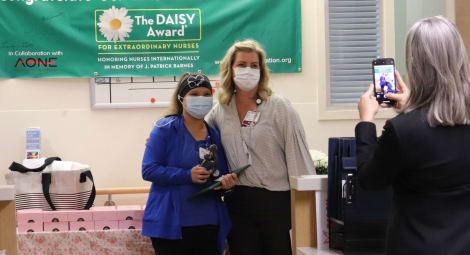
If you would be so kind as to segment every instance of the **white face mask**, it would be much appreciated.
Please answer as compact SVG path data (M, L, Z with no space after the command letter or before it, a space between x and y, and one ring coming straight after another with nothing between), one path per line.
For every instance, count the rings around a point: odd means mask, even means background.
M258 85L260 78L260 70L258 69L253 69L249 67L241 68L243 67L238 67L234 68L234 78L233 78L235 83L238 87L239 88L244 91L249 91L253 89Z

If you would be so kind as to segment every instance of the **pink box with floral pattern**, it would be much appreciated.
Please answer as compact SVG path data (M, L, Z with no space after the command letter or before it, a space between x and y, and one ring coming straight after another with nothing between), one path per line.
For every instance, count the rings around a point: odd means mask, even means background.
M37 222L33 223L18 223L18 233L38 232L43 232L43 222Z
M68 220L67 212L65 211L45 211L44 210L43 215L44 222L67 222Z
M114 206L98 206L90 208L90 211L92 211L94 221L117 221L117 214L116 207Z
M93 212L89 210L69 210L71 211L67 211L67 218L69 222L78 222L76 221L85 222L92 222L93 220Z
M66 222L44 222L44 231L47 232L64 232L69 231L69 222L65 221Z
M41 223L41 226L44 220L43 219L43 211L40 209L26 209L24 210L18 210L17 213L17 220L18 224L27 223Z
M95 230L117 230L118 228L118 221L114 221L116 220L112 221L96 221L94 222L95 228Z
M137 205L133 205L131 206L117 206L117 218L119 221L126 220L142 220L143 216L143 209L141 209L141 206Z
M75 222L70 222L69 227L70 225L70 231L94 231L94 228L95 226L93 221L73 221Z
M142 228L142 221L136 220L125 220L123 221L118 221L119 229L137 229L141 230Z

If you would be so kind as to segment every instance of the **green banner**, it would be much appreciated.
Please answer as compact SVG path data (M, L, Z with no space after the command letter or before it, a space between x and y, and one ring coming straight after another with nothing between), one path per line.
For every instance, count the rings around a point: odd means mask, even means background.
M284 73L301 72L301 25L300 0L20 0L12 1L1 0L0 5L0 78L88 77L163 76L179 75L183 72L201 70L207 74L216 75L219 71L219 63L228 48L236 41L247 39L257 40L266 49L268 66L273 73Z

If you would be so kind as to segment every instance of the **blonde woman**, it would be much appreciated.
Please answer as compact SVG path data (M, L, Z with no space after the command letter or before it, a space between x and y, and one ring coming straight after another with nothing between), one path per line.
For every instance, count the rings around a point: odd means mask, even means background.
M303 127L298 114L287 99L273 93L269 87L269 71L265 62L265 52L256 41L246 40L235 44L229 48L220 66L221 91L219 97L219 104L211 111L206 119L209 123L220 130L223 145L226 151L229 167L235 169L251 163L251 168L241 175L233 192L226 199L233 225L229 238L230 255L264 255L282 255L291 254L289 230L291 226L290 217L290 193L289 176L309 174L314 174L314 166L308 150Z
M387 234L386 250L387 254L468 254L470 249L470 125L470 72L468 58L463 40L454 24L442 17L431 17L417 22L408 32L406 44L406 61L409 78L409 90L396 72L400 94L388 94L388 98L397 101L401 114L385 123L381 138L376 138L376 127L373 122L379 106L372 93L373 86L361 97L358 105L361 121L356 127L357 157L360 185L368 189L382 189L390 186L394 188L393 210Z

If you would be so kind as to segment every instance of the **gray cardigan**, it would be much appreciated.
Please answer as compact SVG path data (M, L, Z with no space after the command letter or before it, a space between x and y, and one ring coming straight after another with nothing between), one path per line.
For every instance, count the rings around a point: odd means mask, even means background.
M236 169L247 164L253 165L239 178L238 185L263 188L273 191L285 191L290 189L289 176L294 176L315 174L315 168L309 152L305 137L305 133L299 116L287 99L278 95L271 95L267 100L262 102L257 108L260 113L260 117L255 127L242 127L240 123L234 96L228 105L217 104L207 116L206 120L210 125L219 129L230 169Z

